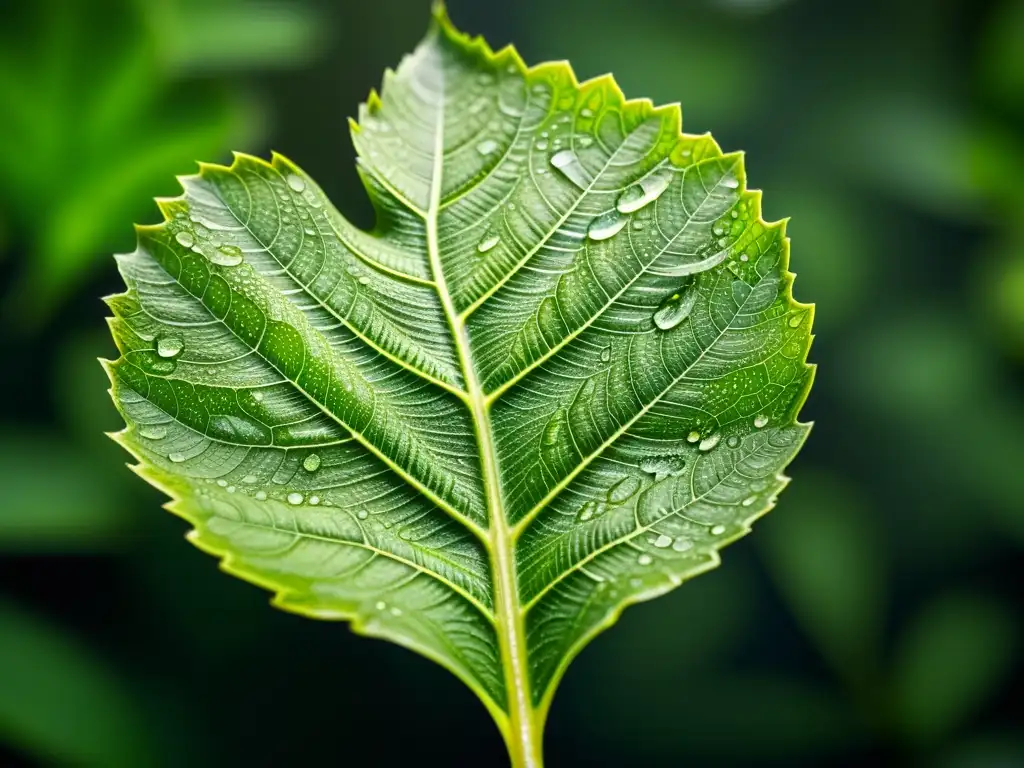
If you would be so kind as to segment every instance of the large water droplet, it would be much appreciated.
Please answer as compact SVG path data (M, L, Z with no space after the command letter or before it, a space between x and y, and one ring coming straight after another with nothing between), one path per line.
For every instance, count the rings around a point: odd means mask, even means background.
M478 243L477 248L478 252L485 253L494 248L500 241L500 237L496 233L491 233L484 236L484 238Z
M158 339L156 345L157 354L163 358L173 358L181 353L183 346L183 341L178 337L170 336Z
M622 230L628 220L617 213L619 212L609 212L594 219L589 226L588 231L588 235L592 240L599 241L609 239Z
M244 257L243 253L239 247L232 245L221 245L216 248L211 250L206 253L207 258L213 263L221 266L232 267L237 266L242 263Z
M181 463L186 460L186 456L181 453L175 452L168 455L169 460L174 463Z
M759 429L765 427L769 421L769 417L765 414L759 414L754 418L753 423L754 427Z
M161 440L165 438L167 434L166 428L157 424L156 426L148 426L140 429L140 435L144 438L151 440Z
M362 509L357 512L357 518L361 520L363 520L367 519L368 515L368 514L367 510L363 509Z
M672 544L673 540L669 535L662 534L657 537L653 543L654 546L658 548L668 548Z
M305 457L303 464L303 468L308 472L314 472L321 466L321 459L318 454L312 453Z
M621 503L629 499L640 489L641 483L636 477L630 476L626 476L609 487L607 494L607 498L610 503L615 504Z
M286 497L289 504L295 505L299 505L303 503L304 499L303 494L296 492L291 492Z
M499 146L500 146L497 141L490 139L486 139L477 144L477 151L482 155L486 156L491 154L498 150Z
M626 189L619 197L617 203L617 209L622 213L631 213L639 210L657 199L667 188L671 181L671 171L659 171L652 174Z
M683 552L691 549L693 545L691 541L681 537L678 537L673 544L672 549L677 552Z
M175 234L175 240L182 246L188 248L193 247L195 240L193 233L187 230L181 230Z
M666 299L653 316L653 320L657 328L664 331L670 330L676 327L690 315L695 305L697 297L697 290L688 282L677 292Z
M695 430L690 432L687 436L687 442L692 443L696 443L700 438L700 433Z
M711 528L710 532L714 535L719 535L725 532L726 529L724 525L719 524Z
M287 184L295 192L300 193L305 190L306 185L304 180L299 176L295 174L289 174L287 178Z
M700 451L704 452L712 450L719 442L721 438L720 433L714 433L701 440L698 447Z
M804 313L800 313L795 315L789 319L788 324L790 328L795 328L799 327L802 323L804 318Z
M576 155L572 150L561 150L553 155L550 161L553 167L557 169L574 184L582 189L586 189L590 184L590 180L589 176Z

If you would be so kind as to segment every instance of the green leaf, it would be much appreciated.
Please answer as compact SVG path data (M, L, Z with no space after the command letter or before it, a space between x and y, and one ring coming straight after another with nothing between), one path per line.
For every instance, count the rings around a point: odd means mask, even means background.
M40 759L41 764L114 767L152 764L155 747L135 701L121 679L100 659L83 647L63 629L28 614L13 604L0 599L0 740Z
M109 365L115 399L129 426L117 437L139 460L138 473L174 498L169 508L195 525L192 541L223 559L225 569L275 592L277 606L313 617L350 620L355 631L400 643L448 667L478 694L498 722L516 765L540 764L540 734L551 697L570 659L629 604L655 597L718 564L718 549L745 534L786 483L780 472L801 445L809 428L795 421L813 374L805 362L813 309L792 301L785 226L761 221L759 193L746 190L741 154L723 154L709 135L681 135L679 109L626 100L609 76L579 84L564 62L527 69L511 47L498 52L457 32L439 9L427 37L361 109L352 129L362 178L377 210L377 226L365 233L346 221L306 173L276 154L271 164L240 154L230 168L207 165L183 182L184 196L161 202L165 223L140 228L138 249L118 259L128 290L110 300L121 359Z

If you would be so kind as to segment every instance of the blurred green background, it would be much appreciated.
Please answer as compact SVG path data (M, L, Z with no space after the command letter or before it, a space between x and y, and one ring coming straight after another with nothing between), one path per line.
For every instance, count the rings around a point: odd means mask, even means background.
M910 765L967 768L1024 767L1024 399L1024 0L520 0L503 4L449 0L454 21L499 46L514 40L528 63L568 57L582 79L612 70L628 95L681 102L687 132L712 131L724 149L745 148L751 186L762 187L767 218L790 217L796 296L816 304L818 382L803 415L817 423L778 508L725 554L723 567L661 599L632 609L574 663L556 699L546 736L549 765L632 766ZM503 765L503 746L483 707L452 676L408 651L270 609L264 592L218 573L215 561L184 542L184 523L159 510L162 498L123 466L128 457L101 432L120 428L96 356L114 356L99 296L121 289L111 254L133 248L132 222L158 219L151 197L178 193L174 175L193 172L195 160L226 161L231 150L284 152L317 178L343 211L365 225L372 214L356 176L345 118L425 31L429 1L40 0L4 3L0 16L0 453L0 766Z

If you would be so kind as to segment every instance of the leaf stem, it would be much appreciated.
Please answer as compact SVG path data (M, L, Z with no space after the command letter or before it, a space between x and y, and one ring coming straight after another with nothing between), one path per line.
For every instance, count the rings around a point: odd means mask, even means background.
M430 263L438 293L457 348L479 451L483 484L486 491L489 523L486 542L491 555L495 610L495 622L507 695L508 723L498 723L505 738L513 768L543 768L542 739L543 723L531 701L525 629L519 599L513 537L506 520L500 491L497 458L492 436L488 401L476 374L465 324L454 307L441 264L437 233L443 159L443 107L439 107L435 135L434 169L429 208L425 216Z

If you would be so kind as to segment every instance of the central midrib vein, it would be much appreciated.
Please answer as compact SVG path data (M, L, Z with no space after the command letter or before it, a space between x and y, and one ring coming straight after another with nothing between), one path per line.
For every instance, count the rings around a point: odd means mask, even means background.
M536 768L541 766L540 739L531 700L524 622L519 603L513 539L506 523L499 483L498 467L490 420L489 405L476 373L465 323L455 308L446 283L438 245L438 218L440 207L444 153L444 93L442 84L442 98L437 107L433 164L429 205L425 218L429 259L438 295L451 330L461 366L478 447L488 511L487 545L491 554L496 629L504 672L509 720L506 736L514 765Z

